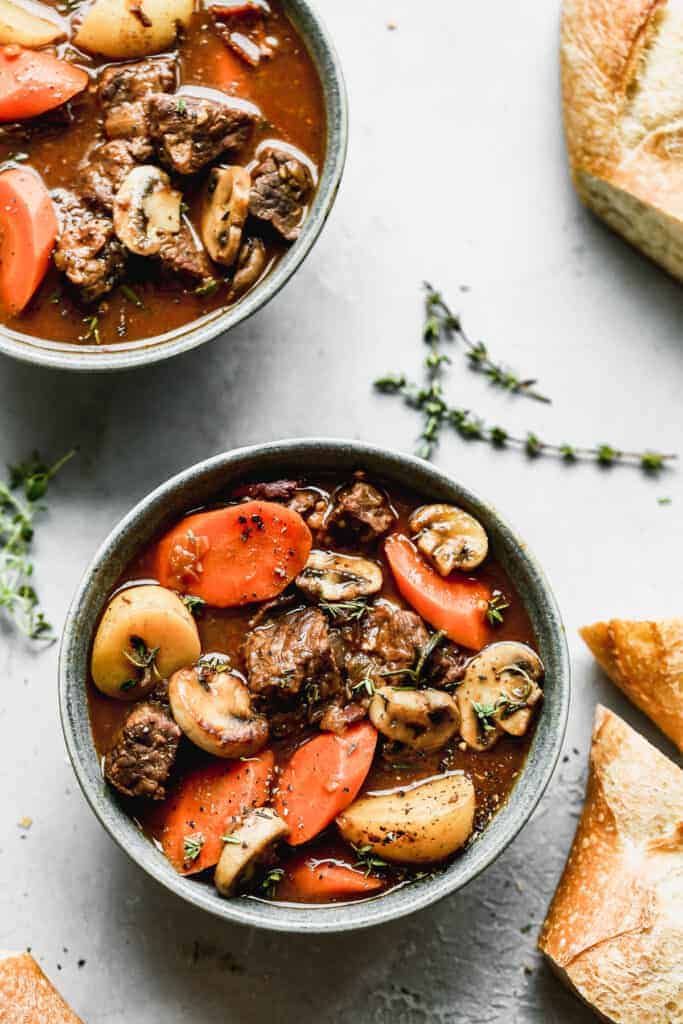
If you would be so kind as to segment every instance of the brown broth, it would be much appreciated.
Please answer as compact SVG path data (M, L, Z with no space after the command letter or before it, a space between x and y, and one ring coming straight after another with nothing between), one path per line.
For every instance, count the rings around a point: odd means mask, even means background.
M475 834L480 833L504 803L523 769L535 727L534 721L527 734L519 739L504 735L489 751L477 752L454 745L430 755L408 755L391 763L378 752L360 794L408 784L450 770L460 770L472 779L476 795ZM234 609L204 608L198 620L203 652L227 654L234 669L245 671L241 647L248 623L257 605ZM495 559L490 555L474 576L505 595L511 606L505 612L503 624L491 630L490 641L517 640L537 649L530 621L511 579ZM110 748L114 734L130 710L131 704L106 698L88 681L88 698L94 742L100 757ZM286 868L288 861L306 855L353 866L354 853L331 828L303 847L292 850L285 847L278 861L286 870L275 899L292 899ZM163 830L163 805L150 806L149 802L124 800L129 812L151 840L160 841ZM384 487L398 516L396 529L408 534L408 515L425 500L392 485ZM156 542L131 563L115 588L137 580L153 581L156 552ZM187 742L182 744L173 777L180 781L188 772L212 759ZM278 767L286 763L295 748L319 730L312 728L291 739L271 741ZM381 544L374 556L382 562L384 586L379 596L403 607L409 607L396 590ZM387 889L410 879L410 870L390 868L384 872ZM330 493L341 480L321 474L305 483Z
M299 149L320 169L324 160L326 137L324 100L319 76L304 43L275 0L268 21L269 34L278 37L279 45L274 56L253 69L230 53L229 66L239 66L239 77L224 77L227 50L211 28L207 12L197 12L175 52L179 65L179 87L202 85L251 101L260 109L264 119L241 152L229 155L232 162L247 166L264 140L281 140ZM95 341L86 321L97 313L99 344L106 345L146 339L179 327L226 307L225 286L210 295L200 295L171 274L161 272L153 260L132 260L123 283L131 286L145 307L139 308L117 287L100 301L86 306L78 301L63 276L52 265L38 291L22 314L13 318L0 308L0 322L21 333L64 343L93 345ZM78 189L80 163L95 142L103 140L101 116L93 86L70 105L71 121L65 128L36 134L28 140L0 130L0 164L19 151L29 156L21 165L39 171L48 188ZM92 73L111 62L78 51L72 44L62 44L57 51ZM191 221L196 227L198 211L197 194L205 173L180 180ZM289 247L272 231L261 225L256 232L266 243L270 271ZM46 0L59 10L59 0ZM78 17L77 11L70 18L72 25Z

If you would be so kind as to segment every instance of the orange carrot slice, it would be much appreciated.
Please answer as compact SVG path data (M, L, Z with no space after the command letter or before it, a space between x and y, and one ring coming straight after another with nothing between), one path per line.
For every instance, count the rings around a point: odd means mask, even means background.
M16 45L0 46L0 121L10 122L33 117L60 106L86 88L89 79L86 71L66 61L60 60L45 51L26 49Z
M26 305L40 284L46 272L58 232L58 223L50 196L40 177L32 171L16 168L0 173L0 300L12 315L18 314Z
M312 855L292 860L286 864L284 876L278 884L277 895L279 899L311 903L322 903L334 900L342 900L371 894L384 888L384 883L381 879L367 875L360 871L334 860L319 859Z

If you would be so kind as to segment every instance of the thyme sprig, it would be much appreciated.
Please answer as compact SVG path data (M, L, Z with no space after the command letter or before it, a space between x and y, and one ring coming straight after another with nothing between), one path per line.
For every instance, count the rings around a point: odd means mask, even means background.
M284 875L284 869L275 867L269 870L263 879L260 885L260 889L266 897L270 899L274 898L278 886Z
M357 856L354 866L363 869L366 877L369 877L374 871L379 870L386 869L388 866L387 862L376 856L373 852L373 847L370 845L357 846L352 844L354 850Z
M75 453L71 451L51 465L44 462L36 452L25 462L9 467L9 483L0 482L0 609L5 611L23 633L31 639L51 639L51 627L40 608L37 594L32 584L34 568L29 554L34 534L34 519L43 508L39 503L46 493L50 482L55 475ZM22 497L15 493L21 489Z
M510 608L510 603L502 592L495 590L487 606L486 617L490 625L495 626L501 626L504 622L504 614L506 610Z
M366 601L360 598L352 601L329 602L322 600L319 603L319 607L334 620L341 619L348 621L359 621L368 609L368 605Z
M416 662L413 668L403 668L389 671L385 671L380 674L385 677L406 675L413 681L413 688L421 686L427 664L432 654L435 650L443 641L446 637L446 633L442 630L438 630L431 634L427 643L422 646L419 651Z
M420 412L424 421L416 454L425 460L432 457L445 427L453 428L463 440L485 442L497 449L514 448L523 452L530 458L553 456L561 459L566 463L574 463L580 460L591 460L605 467L621 464L634 464L646 471L657 472L679 458L674 452L665 454L652 450L636 451L622 450L610 444L602 443L592 447L546 441L530 430L523 436L517 435L498 425L489 424L469 409L450 405L444 396L441 379L444 364L451 360L440 350L438 344L443 332L439 330L438 337L430 327L429 334L430 353L425 362L425 381L421 387L410 381L403 375L390 374L375 380L374 387L383 394L400 396L408 406Z
M424 282L425 298L425 321L423 331L424 340L431 348L430 354L427 358L428 369L433 362L435 367L451 361L449 356L439 351L437 346L440 341L460 341L466 350L467 358L472 368L484 374L492 384L514 394L522 395L544 403L550 403L551 399L535 390L536 379L524 379L508 367L493 360L486 345L481 341L474 342L466 332L459 317L448 306L441 293L435 290L428 282Z
M205 836L200 832L184 836L183 843L184 864L190 864L197 860L205 844Z

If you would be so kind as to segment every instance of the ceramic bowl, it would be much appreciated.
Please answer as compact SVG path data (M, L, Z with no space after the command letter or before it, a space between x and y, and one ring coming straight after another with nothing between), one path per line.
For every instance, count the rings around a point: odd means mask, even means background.
M327 146L316 195L299 237L272 271L239 302L226 311L218 311L175 330L147 339L112 345L70 345L22 334L0 324L0 351L23 361L61 369L88 372L123 370L157 362L194 348L221 335L246 319L270 301L296 272L316 241L333 206L342 176L347 152L348 119L346 91L340 61L328 32L309 0L283 0L284 10L301 35L316 65L323 87L327 126Z
M59 683L62 724L69 754L86 800L110 835L142 869L176 895L226 920L272 930L316 933L337 932L370 926L409 914L461 889L496 859L530 818L550 779L561 750L568 712L570 683L568 654L564 630L554 596L540 566L518 535L491 505L425 461L361 443L336 440L292 440L239 449L205 460L172 478L140 502L110 534L90 564L74 598L65 624L60 657ZM475 843L455 858L451 865L436 877L416 882L367 901L318 907L281 905L245 898L227 900L219 897L211 884L180 877L122 809L113 790L104 783L90 728L86 692L90 642L108 595L128 563L148 542L188 511L220 497L242 479L283 477L327 470L349 473L359 468L413 490L431 500L453 502L471 512L486 528L494 554L510 575L530 617L546 669L545 698L524 771L504 806Z

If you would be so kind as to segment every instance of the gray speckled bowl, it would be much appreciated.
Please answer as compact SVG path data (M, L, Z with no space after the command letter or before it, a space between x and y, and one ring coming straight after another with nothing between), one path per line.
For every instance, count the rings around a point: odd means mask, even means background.
M327 126L327 149L316 195L299 238L275 267L243 300L223 313L219 310L180 328L148 339L113 345L70 345L22 334L0 324L0 351L23 361L61 369L90 372L128 369L160 361L196 347L221 335L250 316L272 299L295 273L315 243L333 206L342 176L347 152L348 120L347 98L341 65L329 33L308 0L283 0L284 10L303 38L318 70L323 86Z
M243 924L281 931L323 933L366 927L408 914L456 891L485 869L509 844L529 818L547 786L560 753L568 713L570 684L568 655L564 631L555 599L539 565L518 536L491 506L423 460L360 443L336 440L292 440L234 450L199 463L165 483L140 502L111 533L89 566L68 613L61 646L59 680L61 717L66 743L78 780L92 809L115 841L150 875L183 899L220 917ZM368 901L316 908L273 904L247 899L222 900L210 885L178 876L159 850L140 833L103 780L90 731L85 683L88 670L90 640L110 590L131 558L162 530L189 510L216 498L241 479L305 474L322 469L349 471L361 468L414 490L433 500L454 501L476 516L486 528L496 557L509 572L529 613L546 669L545 700L525 769L509 799L479 839L437 877L414 883Z

